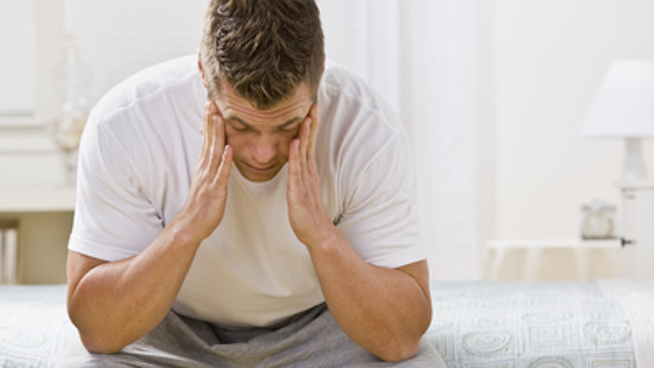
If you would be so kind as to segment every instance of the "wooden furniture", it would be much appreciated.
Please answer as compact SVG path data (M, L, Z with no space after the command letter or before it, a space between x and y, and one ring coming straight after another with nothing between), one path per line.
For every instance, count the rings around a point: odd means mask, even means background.
M72 225L73 212L75 204L75 188L71 186L25 187L6 186L0 188L0 223L13 224L11 230L6 233L11 236L6 241L13 244L15 252L9 255L16 260L12 267L0 266L3 277L9 283L45 284L65 282L65 265L67 253L66 245Z

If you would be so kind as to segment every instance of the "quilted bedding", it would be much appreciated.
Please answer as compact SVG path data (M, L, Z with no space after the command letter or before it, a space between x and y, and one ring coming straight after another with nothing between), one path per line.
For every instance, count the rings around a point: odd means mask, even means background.
M484 368L514 367L545 368L600 367L605 368L654 367L654 288L654 281L571 282L431 282L434 316L426 338L439 350L449 367ZM63 340L74 337L75 330L66 317L64 285L38 286L12 286L0 287L0 367L51 367Z

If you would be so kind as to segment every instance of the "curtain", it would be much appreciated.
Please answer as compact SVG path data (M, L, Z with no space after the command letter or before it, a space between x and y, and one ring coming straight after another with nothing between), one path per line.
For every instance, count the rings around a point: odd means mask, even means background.
M386 98L402 117L412 142L420 187L418 204L432 278L441 280L476 279L480 277L478 235L478 141L479 137L478 100L478 0L319 0L326 40L327 57L346 66L365 79Z
M328 58L344 65L366 80L386 98L402 117L412 142L420 187L418 205L427 247L432 279L474 279L479 277L478 244L478 110L478 0L317 0L322 16ZM92 66L89 93L92 103L114 84L140 69L158 62L197 51L203 15L207 0L98 0L94 1L64 0L67 29L74 37L81 59Z
M36 24L35 19L36 10L34 0L1 0L0 5L0 47L2 54L0 61L0 115L32 115L36 106Z
M89 68L84 94L89 96L91 106L114 85L131 75L149 66L178 57L198 53L204 14L208 0L96 0L92 1L80 0L64 0L64 26L66 30L66 47L75 49L65 51L69 53L74 52L81 63Z

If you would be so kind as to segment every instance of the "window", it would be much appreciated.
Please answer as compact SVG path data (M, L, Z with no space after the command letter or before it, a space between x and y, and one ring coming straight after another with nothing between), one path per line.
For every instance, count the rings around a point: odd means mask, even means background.
M36 55L35 0L1 0L0 5L0 48L2 56L0 60L0 115L18 116L27 115L32 115L36 104Z
M66 4L65 17L66 28L71 31L79 57L90 69L90 79L88 91L89 102L94 103L114 85L137 71L152 65L181 56L198 53L207 0L68 0Z

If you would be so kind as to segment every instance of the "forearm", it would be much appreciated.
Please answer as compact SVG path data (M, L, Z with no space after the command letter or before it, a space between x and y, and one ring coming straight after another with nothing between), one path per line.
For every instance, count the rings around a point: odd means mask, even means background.
M165 317L174 301L194 258L199 241L188 237L173 226L169 226L143 252L134 257L115 262L102 263L91 269L74 284L69 285L69 297L68 306L71 319L78 329L83 342L89 351L103 353L114 353L150 332Z
M428 277L425 263L406 266L411 273L405 272L404 268L391 269L374 266L363 261L350 245L341 233L335 230L333 237L322 246L309 247L315 269L319 279L324 296L332 314L339 325L352 339L364 348L384 360L394 361L407 359L415 354L422 336L428 327L431 319L431 307L427 282Z

